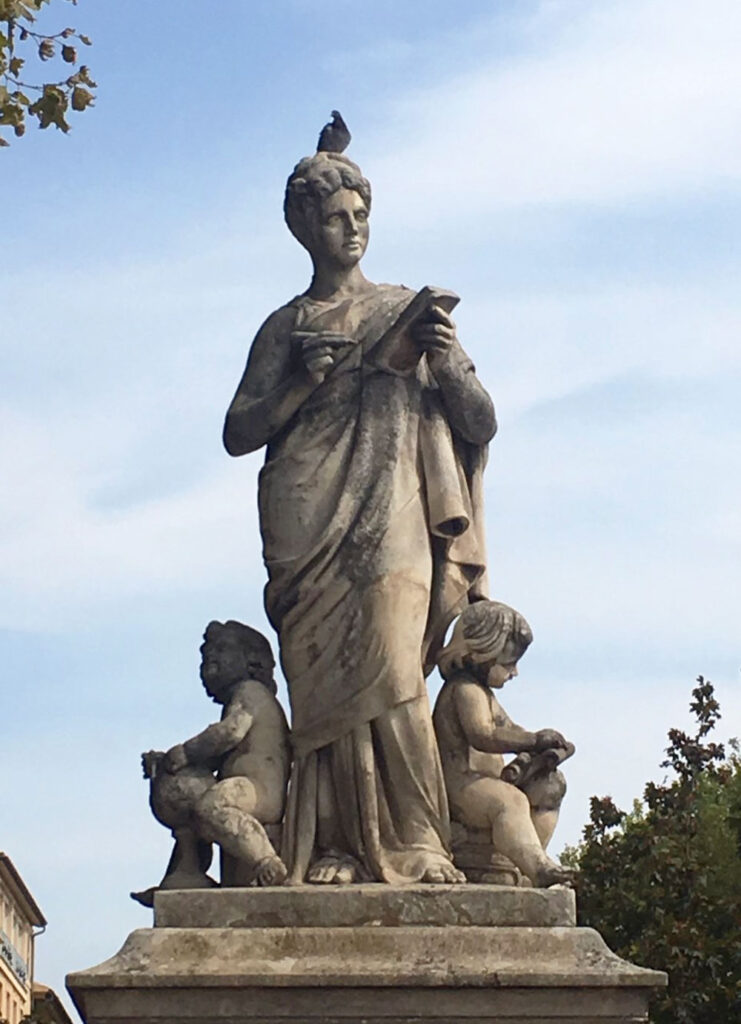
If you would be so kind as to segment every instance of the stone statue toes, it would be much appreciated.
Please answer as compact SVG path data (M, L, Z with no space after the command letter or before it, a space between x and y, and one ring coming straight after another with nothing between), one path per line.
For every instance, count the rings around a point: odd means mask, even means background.
M287 870L282 860L277 855L267 857L259 863L255 871L255 878L259 886L276 886L283 885L287 877Z
M464 884L467 880L465 874L454 866L451 862L441 859L431 864L425 871L421 879L422 883L433 884Z
M366 880L365 873L357 860L348 854L332 850L328 851L315 862L310 869L307 876L307 882L314 884L332 884L341 885Z

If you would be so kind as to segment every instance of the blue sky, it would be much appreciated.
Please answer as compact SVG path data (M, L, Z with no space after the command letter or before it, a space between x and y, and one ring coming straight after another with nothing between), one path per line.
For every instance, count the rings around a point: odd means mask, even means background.
M201 630L211 618L236 617L266 630L254 486L262 455L231 461L220 447L221 423L255 331L267 314L308 284L308 262L281 222L282 189L293 164L310 152L331 108L340 107L355 135L350 151L375 187L367 276L414 286L435 283L459 292L458 330L497 406L500 424L487 471L487 523L493 595L524 611L536 640L503 700L513 716L527 725L558 727L578 745L554 850L578 838L591 793L609 793L626 806L658 768L668 727L689 724L686 708L696 674L712 678L724 710L723 737L740 732L741 380L741 186L741 10L733 0L579 0L503 2L296 0L221 3L213 16L191 0L64 5L54 0L46 23L74 23L95 41L86 57L101 88L95 109L75 119L71 136L33 130L1 155L4 192L0 327L3 355L0 533L0 655L4 667L1 844L12 856L51 921L38 946L37 977L61 989L63 973L103 960L149 916L126 895L159 879L168 854L168 835L149 817L138 752L186 738L212 714L196 678Z

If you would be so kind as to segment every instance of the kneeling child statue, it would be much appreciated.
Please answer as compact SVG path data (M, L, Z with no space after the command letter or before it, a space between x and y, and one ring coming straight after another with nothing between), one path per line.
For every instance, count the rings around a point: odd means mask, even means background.
M285 716L275 696L274 661L268 641L259 632L231 619L225 623L211 622L205 630L200 674L207 695L223 707L220 721L166 752L151 751L142 755L144 774L150 781L150 803L156 819L171 829L176 843L164 877L158 886L130 895L139 902L151 907L156 889L199 888L216 884L207 874L214 842L239 865L240 875L263 885L283 884L287 873L263 826L282 822L290 763L289 732Z
M436 702L433 719L441 756L452 821L473 830L489 830L493 850L509 859L533 885L543 887L572 881L573 873L550 859L545 849L556 826L561 800L565 792L565 780L556 765L574 752L574 746L554 729L530 732L512 721L492 693L517 674L517 664L533 638L525 618L508 606L494 601L481 601L471 604L459 617L449 644L441 652L437 664L445 682ZM505 767L502 754L517 753L517 758Z

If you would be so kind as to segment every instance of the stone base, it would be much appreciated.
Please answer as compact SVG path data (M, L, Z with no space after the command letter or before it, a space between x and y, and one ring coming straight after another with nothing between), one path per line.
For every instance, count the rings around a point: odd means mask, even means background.
M154 928L133 931L118 954L97 967L68 976L68 988L86 1024L266 1024L272 1022L300 1024L402 1024L431 1021L448 1024L527 1024L644 1022L650 992L666 983L665 975L633 966L612 955L596 931L576 927L573 893L563 889L542 890L473 886L369 886L207 890L157 893Z

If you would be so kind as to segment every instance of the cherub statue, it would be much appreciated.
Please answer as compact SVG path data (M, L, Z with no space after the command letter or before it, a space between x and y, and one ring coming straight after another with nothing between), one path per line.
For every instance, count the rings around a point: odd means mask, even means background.
M213 620L205 630L200 675L207 695L223 708L220 721L164 753L156 750L141 755L144 776L150 780L150 802L155 818L172 830L176 844L161 885L130 895L141 903L151 907L156 889L199 888L217 884L206 873L211 862L213 842L220 844L223 853L239 862L241 871L261 885L282 885L287 873L263 826L282 821L290 763L289 732L285 716L275 696L274 659L267 639L257 631L233 620L222 623Z
M457 620L451 640L438 657L438 666L445 683L437 699L433 719L441 755L452 820L475 830L490 829L493 848L512 862L537 887L572 882L574 873L556 863L545 852L557 822L559 807L565 791L565 780L556 765L574 752L574 746L553 728L531 732L512 722L492 693L518 674L516 666L532 640L531 630L524 618L512 608L494 601L478 601L468 606ZM516 753L518 757L505 768L502 754Z

